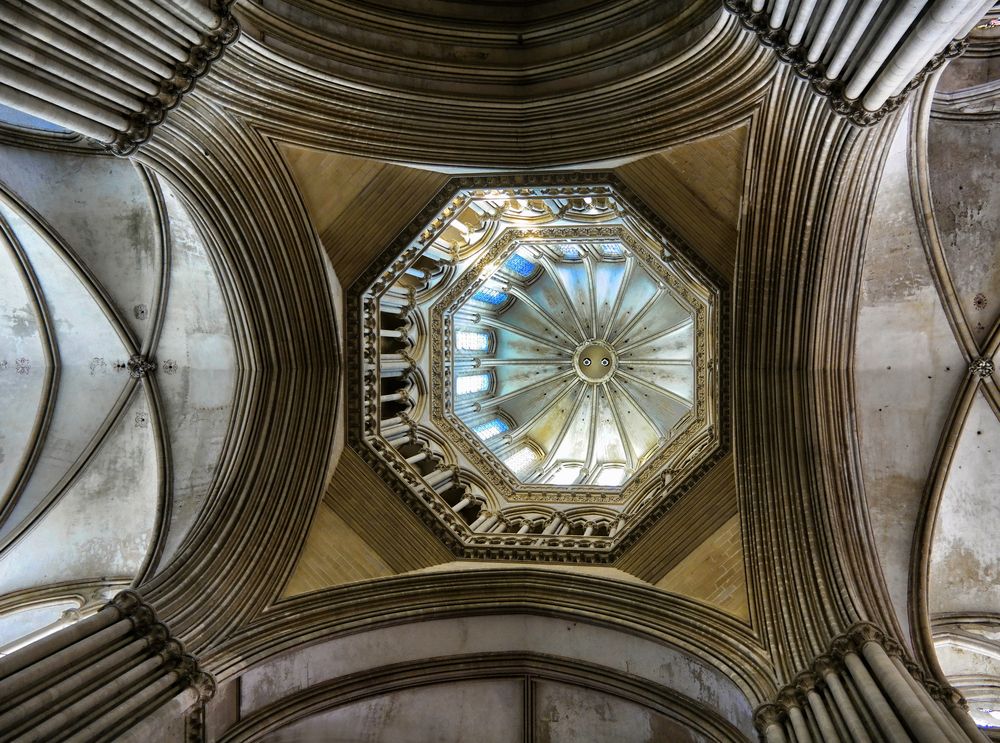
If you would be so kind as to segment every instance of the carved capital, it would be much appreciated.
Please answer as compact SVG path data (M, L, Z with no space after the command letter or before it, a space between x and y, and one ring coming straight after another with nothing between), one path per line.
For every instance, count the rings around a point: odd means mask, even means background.
M821 679L830 674L836 674L840 672L840 665L836 659L831 655L821 655L814 659L813 668L814 673Z
M169 631L163 623L159 622L155 622L150 626L145 635L149 644L149 648L154 652L160 652L169 640Z
M131 590L126 590L119 593L111 600L111 604L117 608L123 616L129 616L144 605L144 604L139 594Z
M853 649L860 651L868 642L873 642L883 647L885 646L886 636L884 632L874 625L870 623L865 622L853 625L848 631L846 635Z
M157 621L155 614L151 607L144 604L135 610L130 616L135 631L140 634L145 634Z
M802 707L802 700L799 691L796 686L789 685L782 688L779 692L776 701L777 705L787 712L793 707Z
M209 701L215 694L217 687L213 677L209 674L203 671L197 671L190 677L190 686L195 689L198 694L199 700L202 703Z
M830 647L830 653L836 661L841 661L847 654L856 652L855 646L847 636L839 636L832 641Z
M818 685L821 681L814 672L806 671L797 675L794 680L794 684L797 691L801 694L805 695L812 691L815 691Z
M782 723L786 716L786 710L777 704L767 703L755 709L753 717L753 723L756 730L762 734L773 725Z
M180 642L174 639L168 639L163 645L159 652L164 664L170 666L179 666L185 656L184 649Z

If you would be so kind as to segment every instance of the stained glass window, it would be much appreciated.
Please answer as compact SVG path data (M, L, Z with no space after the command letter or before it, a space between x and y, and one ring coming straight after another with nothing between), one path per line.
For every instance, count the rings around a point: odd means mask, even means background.
M508 297L507 293L497 289L486 287L482 287L473 295L473 299L491 305L498 305L504 302Z
M579 260L582 256L580 248L576 245L564 245L560 247L560 251L564 259L572 261Z
M480 374L460 376L456 378L456 390L458 395L464 395L486 391L489 386L489 375L485 373Z
M623 253L623 248L620 244L614 243L609 244L600 244L600 250L601 254L606 257L615 258L622 257Z
M486 332L470 331L458 331L456 334L456 345L459 350L466 351L477 351L484 352L488 350L489 346L489 336Z
M504 462L513 472L518 473L524 470L532 464L536 460L536 455L533 449L528 446L523 446L504 459Z
M472 429L481 439L485 441L509 430L508 424L500 418L494 418L494 419L478 425Z
M505 268L518 275L525 278L531 276L534 272L537 264L514 252L504 263Z

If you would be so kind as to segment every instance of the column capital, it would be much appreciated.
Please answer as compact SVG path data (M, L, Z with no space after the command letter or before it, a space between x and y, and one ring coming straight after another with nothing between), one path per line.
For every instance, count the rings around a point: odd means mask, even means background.
M838 673L841 665L837 659L833 656L828 654L817 656L813 663L813 672L822 679L829 674L834 673Z
M853 649L859 650L871 641L885 648L886 634L880 629L873 624L866 622L856 624L849 628L845 634Z
M756 709L753 716L753 723L756 730L762 734L771 726L777 724L781 724L787 716L786 710L783 707L773 703L765 703Z
M139 594L131 590L124 590L115 595L109 603L114 606L121 612L123 616L130 616L144 604Z
M810 691L815 691L818 686L822 683L822 679L814 671L804 671L796 676L794 682L795 689L802 695L807 695Z

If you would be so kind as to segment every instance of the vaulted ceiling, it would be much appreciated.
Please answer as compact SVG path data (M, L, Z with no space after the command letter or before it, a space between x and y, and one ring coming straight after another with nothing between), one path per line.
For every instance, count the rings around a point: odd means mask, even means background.
M0 445L0 647L4 652L88 614L122 586L135 585L220 683L206 722L224 740L306 740L328 729L375 730L387 740L410 728L469 737L468 710L488 710L496 727L572 741L617 717L637 739L744 739L753 733L752 710L790 683L854 621L872 621L900 640L925 673L966 693L976 722L989 726L1000 695L998 500L1000 317L996 40L987 30L875 127L850 124L715 3L426 2L418 14L392 0L364 4L297 0L237 5L244 33L132 159L114 159L75 135L0 111L0 380L6 418ZM400 493L398 476L359 447L362 398L349 382L367 363L354 352L365 330L351 305L460 188L485 174L500 191L536 179L557 185L583 172L605 172L724 287L719 406L731 415L710 455L655 493L669 503L597 560L536 561L524 551L469 551ZM516 541L509 524L462 517L462 491L434 501L462 535ZM581 385L604 351L580 336L567 369ZM573 280L555 252L545 254L550 305ZM611 518L596 531L581 520L555 536L582 541L608 537ZM404 451L411 483L432 474L423 451ZM452 52L418 42L431 29L450 40ZM517 327L537 334L537 315L510 313ZM533 289L494 287L526 305ZM508 411L511 422L540 413L526 406ZM630 426L617 422L609 436L626 438ZM390 429L406 422L397 415L378 418ZM605 258L595 246L583 273Z

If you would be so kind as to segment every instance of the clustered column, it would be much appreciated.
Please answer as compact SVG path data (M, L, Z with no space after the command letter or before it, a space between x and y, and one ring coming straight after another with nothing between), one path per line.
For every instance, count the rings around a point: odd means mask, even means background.
M795 681L780 690L774 702L763 705L755 712L755 725L765 743L835 743L848 740L863 743L879 741L934 743L965 743L985 740L963 707L960 696L930 680L905 655L902 648L873 625L861 622L833 641L829 653L816 659L812 668L796 677Z
M992 6L995 0L918 0L893 4L866 2L859 6L842 0L820 3L809 0L725 0L725 5L739 17L744 26L754 31L763 44L775 49L780 59L793 65L797 72L811 81L818 92L829 97L835 109L860 125L873 123L898 106L906 94L947 58L957 56L966 48L962 41Z
M132 591L121 592L99 612L0 659L0 739L7 741L77 741L112 740L141 724L168 704L173 715L182 715L195 704L206 701L214 692L214 682L170 635L166 626L157 621L154 611Z
M240 28L228 9L232 0L132 0L128 3L113 3L108 0L22 0L0 4L0 102L97 140L117 154L126 155L151 136L152 129L237 36Z

